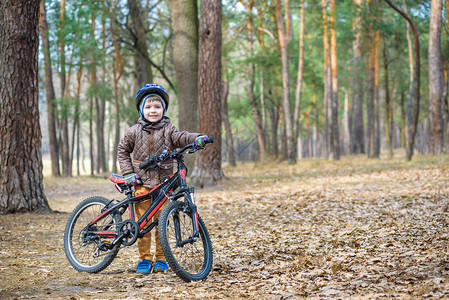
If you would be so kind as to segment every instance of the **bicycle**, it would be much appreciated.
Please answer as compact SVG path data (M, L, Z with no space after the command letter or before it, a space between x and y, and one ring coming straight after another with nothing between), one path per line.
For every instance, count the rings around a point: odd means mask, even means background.
M126 194L126 198L120 201L97 196L89 197L78 204L69 217L64 234L64 245L66 257L71 265L80 272L97 273L109 266L118 254L121 245L130 246L158 225L160 243L169 267L185 282L204 280L211 271L213 259L212 247L208 231L197 211L194 196L194 187L187 186L186 179L187 170L183 158L187 151L191 153L204 149L192 143L177 151L170 152L167 148L158 156L153 156L138 166L146 172L151 168L157 167L167 160L177 160L178 170L173 175L147 193L139 196L134 196L133 185L126 185L124 176L112 173L109 179L114 182L118 191ZM148 210L136 221L134 207L135 203L151 198L151 204ZM149 224L152 218L167 200L167 204L163 209L159 218ZM128 210L129 218L122 221L122 215ZM205 144L213 143L214 139L210 136Z

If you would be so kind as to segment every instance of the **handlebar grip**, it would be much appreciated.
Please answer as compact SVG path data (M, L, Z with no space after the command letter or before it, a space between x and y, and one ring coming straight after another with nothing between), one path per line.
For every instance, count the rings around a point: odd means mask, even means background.
M141 169L145 169L147 167L152 163L154 163L150 160L146 160L148 161L139 164L139 168Z
M206 141L206 144L210 143L214 143L214 137L210 136L212 137L208 137Z

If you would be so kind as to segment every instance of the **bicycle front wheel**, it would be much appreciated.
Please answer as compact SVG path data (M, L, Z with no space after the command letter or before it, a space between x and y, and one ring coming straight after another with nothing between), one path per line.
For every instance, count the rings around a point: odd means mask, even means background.
M110 201L103 197L94 196L86 199L77 206L69 217L64 234L64 245L66 256L70 264L77 270L82 272L97 273L108 267L118 253L120 245L116 245L110 250L108 246L112 241L113 237L95 235L92 231L118 231L118 225L121 221L121 215L111 213L99 221L88 227L88 224L101 214L103 210Z
M198 215L199 237L194 243L191 239L193 232L193 228L192 217L190 213L186 213L184 209L186 205L185 202L175 201L168 204L163 210L159 219L159 237L162 249L168 264L173 271L182 279L187 282L202 280L206 278L211 271L213 258L212 248L210 238L206 226L202 220ZM190 240L187 244L179 242Z

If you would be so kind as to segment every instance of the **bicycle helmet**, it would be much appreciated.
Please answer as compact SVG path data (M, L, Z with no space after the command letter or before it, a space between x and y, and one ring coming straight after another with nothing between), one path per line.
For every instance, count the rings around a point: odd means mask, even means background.
M164 108L164 113L165 115L165 111L168 109L169 101L169 96L165 89L160 85L158 84L152 83L150 84L146 84L141 87L136 94L135 98L136 106L137 109L140 114L143 115L141 107L142 107L141 103L143 99L149 98L146 96L156 96L161 99L164 103L162 103Z

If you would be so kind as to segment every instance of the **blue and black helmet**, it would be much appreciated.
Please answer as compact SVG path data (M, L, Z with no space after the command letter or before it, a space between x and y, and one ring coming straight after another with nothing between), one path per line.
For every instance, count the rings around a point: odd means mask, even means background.
M146 84L141 87L136 94L135 98L136 106L137 109L140 114L142 114L142 100L147 98L147 96L153 96L151 95L157 96L163 101L164 115L169 105L169 96L167 92L161 85L153 83L150 84Z

